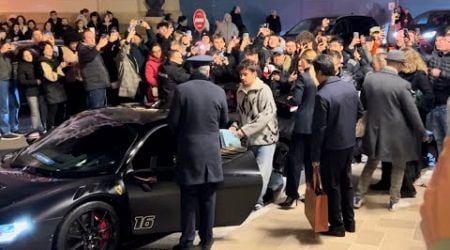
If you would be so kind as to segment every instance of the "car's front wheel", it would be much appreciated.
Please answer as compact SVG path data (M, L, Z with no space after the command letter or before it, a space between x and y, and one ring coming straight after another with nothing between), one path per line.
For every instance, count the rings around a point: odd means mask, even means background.
M119 219L113 207L106 203L98 201L93 201L80 206L71 211L65 218L57 234L56 249L61 250L113 250L118 248L120 240L119 237L120 228Z

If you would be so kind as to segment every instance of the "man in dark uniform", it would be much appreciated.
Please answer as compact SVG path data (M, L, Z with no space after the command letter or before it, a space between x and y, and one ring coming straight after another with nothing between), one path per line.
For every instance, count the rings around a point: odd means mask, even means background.
M330 227L328 232L323 234L341 237L345 236L345 232L355 232L355 224L353 206L353 190L351 176L351 166L353 155L353 147L355 144L355 132L357 119L362 116L362 107L360 103L356 89L350 82L344 81L335 75L333 59L330 55L321 55L313 62L319 84L315 103L312 130L311 160L314 168L320 167L320 174L324 190L328 196L328 215Z
M199 233L202 249L211 249L213 242L213 229L215 218L216 189L218 183L223 181L220 147L220 138L219 127L225 127L228 120L228 109L224 90L208 80L212 56L197 56L190 58L194 71L190 81L176 86L168 120L169 127L176 133L177 141L177 172L181 197L181 236L179 244L173 249L191 249L195 236L197 206L199 213Z

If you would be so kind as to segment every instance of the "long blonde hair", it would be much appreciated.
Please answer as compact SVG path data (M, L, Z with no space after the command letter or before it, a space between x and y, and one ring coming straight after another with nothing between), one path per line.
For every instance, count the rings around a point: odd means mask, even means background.
M426 73L428 72L427 66L426 65L419 53L414 49L409 47L407 47L402 49L405 55L405 61L404 66L402 70L402 72L407 73L412 73L418 71L422 71Z
M315 51L311 49L306 49L308 50L303 51L300 56L298 61L297 64L299 64L301 59L303 59L309 63L311 65L309 69L309 73L315 85L318 86L319 84L319 83L316 77L316 73L314 68L312 65L313 61L316 59L317 55L316 51ZM298 68L298 65L297 66Z

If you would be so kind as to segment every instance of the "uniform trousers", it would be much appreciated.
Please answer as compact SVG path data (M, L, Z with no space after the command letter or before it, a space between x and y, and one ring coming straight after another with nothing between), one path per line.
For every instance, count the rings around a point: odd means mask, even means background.
M181 222L181 231L182 233L179 244L182 249L189 249L193 244L195 237L195 233L197 218L199 219L199 234L202 246L210 246L213 242L213 229L215 218L216 192L218 184L216 183L204 183L206 184L194 185L180 185ZM198 210L198 216L196 215Z

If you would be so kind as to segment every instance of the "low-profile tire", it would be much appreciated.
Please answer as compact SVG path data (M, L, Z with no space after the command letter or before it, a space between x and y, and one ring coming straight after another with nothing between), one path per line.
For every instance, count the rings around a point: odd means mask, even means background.
M106 250L114 250L119 248L120 238L119 239L120 228L119 219L113 207L104 202L96 201L92 201L75 208L65 217L57 233L56 243L55 246L57 250L83 250L87 249Z

